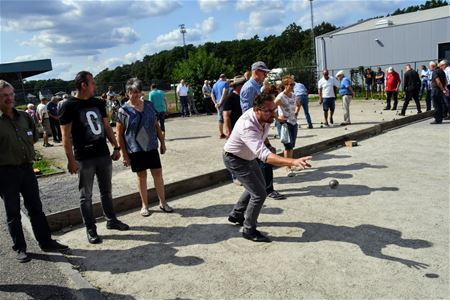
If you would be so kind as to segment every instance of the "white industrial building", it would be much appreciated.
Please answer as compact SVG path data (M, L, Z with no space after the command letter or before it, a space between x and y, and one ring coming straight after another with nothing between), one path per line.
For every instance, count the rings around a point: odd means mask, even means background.
M327 67L333 74L342 69L347 72L351 69L356 69L361 66L375 68L379 66L384 69L392 65L396 70L400 70L406 63L410 63L414 68L418 69L423 64L427 65L430 60L436 60L445 58L450 59L450 5L442 7L387 17L368 20L316 37L315 41L318 72Z

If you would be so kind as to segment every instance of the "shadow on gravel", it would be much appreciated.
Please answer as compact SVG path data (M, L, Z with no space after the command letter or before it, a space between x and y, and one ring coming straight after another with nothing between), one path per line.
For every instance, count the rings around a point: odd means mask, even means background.
M349 158L353 156L349 155L339 155L328 153L322 153L315 156L314 155L313 161L329 160L332 159Z
M212 136L195 136L193 137L183 137L170 139L166 139L166 141L170 141L183 140L191 140L198 139L209 138Z
M9 284L7 285L0 285L0 292L25 294L32 299L67 299L65 300L74 299L99 299L103 298L97 290L93 289L78 289L78 290L52 285L44 285L22 284ZM104 295L108 297L113 297L116 299L127 299L131 300L136 298L127 295L108 293ZM17 297L11 295L11 299L15 299ZM10 299L8 296L7 299Z
M387 168L387 166L381 165L373 165L366 163L356 163L345 165L326 166L322 167L314 168L314 164L315 159L313 158L312 162L313 168L302 171L297 172L294 177L275 177L274 182L281 184L290 184L295 183L301 181L306 181L310 182L315 181L320 181L327 178L341 179L345 179L352 178L354 174L336 173L338 172L353 171L360 170L368 168L375 169L382 169ZM339 158L346 158L345 154ZM323 156L318 154L319 158Z
M309 186L304 188L294 189L279 189L280 192L283 192L283 195L287 197L300 196L328 197L340 197L357 196L361 196L368 195L374 192L383 191L397 191L400 189L396 187L390 187L372 188L365 185L340 184L336 189L332 189L327 185ZM294 193L287 193L289 192L296 192Z
M406 248L416 249L432 247L432 243L425 240L415 239L405 239L401 237L402 232L392 229L380 227L368 224L359 225L354 227L344 226L337 226L329 224L301 222L261 222L259 226L278 227L298 227L303 233L299 238L293 237L271 237L272 241L283 242L298 242L307 243L312 242L331 241L351 243L357 245L365 255L381 259L389 260L403 264L411 268L420 269L426 269L429 265L419 262L388 255L382 253L382 249L389 245L393 245Z
M174 212L184 217L200 217L213 218L222 217L227 218L234 206L233 204L216 204L218 205L213 205L202 208L197 209L193 208L177 208ZM283 210L281 208L267 207L263 207L260 214L270 214L275 215L282 214ZM236 197L236 202L238 199Z

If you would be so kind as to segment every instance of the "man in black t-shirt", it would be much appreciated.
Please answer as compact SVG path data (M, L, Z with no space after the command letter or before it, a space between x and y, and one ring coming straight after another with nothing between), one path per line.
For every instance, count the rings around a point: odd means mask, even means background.
M239 118L242 114L242 111L240 103L240 91L242 87L246 80L244 76L235 76L233 82L229 85L233 88L233 92L225 98L223 106L224 118L224 132L228 139L235 124Z
M437 67L437 65L433 60L429 64L429 68L432 73L432 77L430 82L431 88L431 92L433 104L435 110L434 115L435 120L430 124L441 124L443 119L443 105L444 90L446 83L446 78L445 74L441 69Z
M104 215L107 221L106 229L129 230L128 226L117 219L113 210L111 181L112 177L112 161L120 158L120 150L113 131L109 124L107 116L105 103L94 97L95 87L95 82L91 73L81 70L74 79L77 90L75 96L67 100L62 106L60 112L60 122L62 131L64 148L68 159L68 169L71 174L78 173L79 180L80 200L81 213L87 230L88 242L94 244L102 242L96 231L95 219L92 206L92 189L94 176L97 176L98 183L101 196L101 201ZM114 147L114 151L111 157L106 141L106 137Z

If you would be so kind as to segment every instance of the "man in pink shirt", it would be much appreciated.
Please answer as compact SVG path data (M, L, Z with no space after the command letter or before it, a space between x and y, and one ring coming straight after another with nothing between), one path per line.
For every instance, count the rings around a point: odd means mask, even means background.
M263 235L256 229L257 221L260 211L267 196L264 177L256 159L275 166L284 166L305 168L310 166L307 160L311 159L311 156L304 157L296 159L282 157L275 154L270 151L271 145L267 138L270 125L274 120L277 108L274 102L274 96L262 93L255 98L253 108L246 111L238 120L229 138L224 147L224 163L228 170L235 175L245 188L245 190L229 215L228 220L233 223L238 223L244 226L243 233L243 237L249 240L257 242L270 242L270 239Z
M386 75L386 81L385 88L387 96L387 104L384 110L390 110L391 108L391 100L393 97L394 101L394 104L392 108L392 110L396 110L397 109L398 99L398 91L401 81L399 74L391 67L389 67L387 72Z

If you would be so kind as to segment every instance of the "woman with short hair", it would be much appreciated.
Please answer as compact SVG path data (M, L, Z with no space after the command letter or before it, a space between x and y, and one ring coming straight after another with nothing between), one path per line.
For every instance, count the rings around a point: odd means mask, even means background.
M293 149L294 149L297 136L298 129L297 120L297 116L301 106L299 101L297 101L293 91L295 84L294 80L289 76L285 76L282 80L283 91L278 94L274 101L278 108L278 115L277 119L279 123L279 131L281 131L281 128L285 123L288 128L289 135L290 139L289 143L283 143L285 149L284 153L284 157L289 158L293 158ZM286 167L287 169L287 176L291 177L296 175L295 174L290 167Z
M174 210L166 203L164 185L161 163L158 151L158 139L160 143L160 153L164 154L166 150L164 138L156 117L156 112L151 102L141 100L142 90L142 82L136 78L132 78L127 81L126 86L126 92L129 99L118 111L118 120L117 124L118 140L121 149L124 166L131 166L132 171L137 174L138 184L138 189L142 203L142 207L140 212L142 216L149 216L147 184L147 169L150 169L154 182L155 189L158 196L161 210L168 213Z

